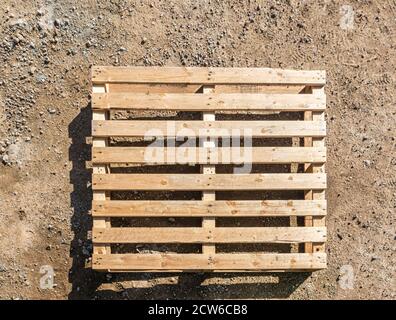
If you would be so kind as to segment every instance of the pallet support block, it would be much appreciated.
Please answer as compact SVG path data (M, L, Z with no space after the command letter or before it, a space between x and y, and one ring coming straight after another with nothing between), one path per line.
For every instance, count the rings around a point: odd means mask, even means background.
M326 100L324 92L325 71L302 71L259 68L190 68L168 67L106 67L94 66L92 70L92 100L93 116L92 129L93 247L92 268L98 271L125 272L157 272L294 271L311 271L327 268L325 249L326 233L325 219L327 212L325 193L327 185L325 170L326 154L325 140L326 130L325 116ZM162 153L163 157L151 162L146 157L146 146L113 145L111 138L144 138L151 129L163 130L165 137L199 137L199 143L181 150L183 154L191 155L187 164L199 166L200 173L121 173L114 168L133 166L175 166L183 164L175 157L168 157L180 151L180 147L171 146L150 150ZM261 139L290 139L290 145L254 146L244 149L252 164L279 165L290 165L290 172L254 172L248 174L218 173L215 166L240 164L241 158L226 156L232 154L234 147L217 144L217 137L234 136L233 129L251 129L252 136ZM112 111L176 112L201 112L202 120L168 120L158 117L154 120L116 120L111 117ZM202 199L186 200L149 199L117 200L111 197L117 191L172 192L201 191ZM166 218L200 218L203 224L195 226L150 227L117 225L110 222L115 218L135 219ZM202 250L187 252L166 251L160 252L118 252L117 246L139 245L199 245ZM283 226L244 225L221 226L215 219L238 219L277 217L288 218L290 224ZM301 198L238 199L238 191L275 191L279 192L300 191L305 195ZM299 112L305 120L242 120L241 114L281 114L284 112ZM292 249L289 253L281 251L270 252L243 250L249 246L262 244L290 245ZM218 200L216 192L233 191L233 200ZM235 120L222 120L217 118L218 113L235 114ZM237 245L239 250L222 251L220 245ZM304 225L298 226L298 217L303 217ZM304 172L299 172L299 164L304 165ZM300 139L304 139L304 145L300 147ZM303 246L304 252L299 252L299 246Z

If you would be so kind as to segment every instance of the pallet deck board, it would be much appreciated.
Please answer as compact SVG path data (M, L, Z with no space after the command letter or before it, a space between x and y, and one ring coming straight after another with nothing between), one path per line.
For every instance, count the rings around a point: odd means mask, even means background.
M291 271L295 270L299 271L316 270L326 268L326 254L322 253L307 254L307 253L290 254L248 253L223 254L218 253L214 255L200 254L162 254L155 253L151 254L125 254L93 255L93 267L98 270L110 271L142 270L140 271L151 270L158 271L193 270L197 271L204 270L211 270L260 271L282 271L286 270Z
M92 147L92 162L97 164L122 163L140 163L161 165L166 164L188 163L193 164L237 164L251 161L252 163L265 164L278 164L295 162L298 163L322 163L326 162L326 148L322 147L301 148L287 147L245 147L241 149L242 152L236 151L231 147L222 147L213 149L209 151L203 148L185 147L174 148L146 147Z
M168 137L218 137L241 136L244 134L248 136L273 138L302 137L306 136L313 137L324 137L326 134L326 121L220 121L214 123L211 121L174 121L149 120L142 121L136 120L109 120L105 121L97 120L92 121L92 137L157 137L161 136Z
M218 94L205 94L203 97L193 93L181 94L159 94L125 93L97 93L92 96L93 103L95 109L116 109L155 110L197 111L258 111L263 110L286 111L302 111L313 110L320 111L325 109L325 96L318 96L298 94L239 94L228 93Z
M199 174L108 174L104 175L98 174L93 174L92 179L92 190L182 190L180 191L189 190L262 190L313 190L317 189L321 190L326 188L326 175L322 173L312 174L306 174L300 173L296 174L280 173L273 174L268 173L264 174L209 174L205 175Z
M325 198L327 180L325 171L326 155L326 123L325 119L326 97L323 90L326 80L326 73L320 70L312 71L287 70L263 68L131 67L93 66L92 71L92 168L92 216L93 220L92 237L93 245L92 268L98 271L123 272L180 272L313 271L327 268L327 257L325 252L327 204ZM246 143L238 150L234 144L234 138L244 137L267 141L263 145ZM242 164L259 165L249 174L221 170L230 166L236 168ZM150 245L155 249L139 251L137 245ZM292 248L290 254L279 250L280 245ZM167 142L163 147L151 143L157 139ZM274 245L274 252L262 252L267 245ZM293 246L304 244L304 250L294 251ZM154 201L149 195L165 193ZM172 194L184 195L178 200L172 199ZM242 113L256 115L261 117L242 117ZM202 197L190 196L198 191L202 193ZM175 146L173 138L183 144ZM192 167L185 173L181 168ZM297 116L281 117L293 113ZM304 138L304 147L299 146ZM233 117L222 117L224 113Z
M96 243L177 243L196 243L200 244L205 243L293 243L316 242L322 242L326 241L326 227L248 227L244 228L240 227L232 227L226 228L216 227L212 229L206 229L199 227L182 227L168 228L170 227L148 228L141 227L133 228L126 227L118 228L93 228L93 242Z
M179 200L154 201L146 200L113 200L109 201L93 201L92 208L92 215L95 217L198 217L212 216L219 217L248 217L293 216L322 216L326 215L326 200L313 200L309 201L301 200L267 200L257 201L253 200L237 201L225 201L217 200L213 201L189 200L185 201Z
M316 85L325 85L325 71L303 71L263 68L218 68L186 67L124 67L94 66L92 70L92 79L94 83L172 83L195 84L237 84L241 83L250 84L293 84Z

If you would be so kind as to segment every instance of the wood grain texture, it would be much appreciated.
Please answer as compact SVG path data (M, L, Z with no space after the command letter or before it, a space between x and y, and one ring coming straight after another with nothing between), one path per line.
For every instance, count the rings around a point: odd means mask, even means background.
M202 227L206 232L210 232L216 228L216 222L215 217L203 217L202 222ZM208 140L200 141L200 147L207 152L210 152L214 150L217 145L213 138ZM203 164L200 169L202 174L207 175L212 175L216 173L216 169L215 165L211 164ZM202 190L202 201L216 201L216 192L212 190ZM202 244L202 254L213 254L216 252L216 248L215 244ZM212 122L216 121L216 116L214 112L206 111L202 113L202 120L205 121ZM213 93L215 86L203 86L203 95L204 97Z
M159 137L163 136L170 137L222 137L237 136L268 137L276 138L305 136L314 137L324 137L326 133L326 121L225 121L162 121L152 120L148 121L130 120L114 120L102 121L94 120L92 124L92 137Z
M123 254L101 255L94 255L92 263L93 269L105 271L150 270L166 271L177 270L197 271L202 270L228 270L243 271L247 270L280 271L284 270L288 271L315 270L326 268L326 254L322 253L309 254L303 253L296 254L246 253L224 254L207 255L201 254Z
M92 163L102 164L109 163L127 163L156 164L160 165L165 164L234 164L249 163L270 164L303 163L322 163L326 162L326 148L322 147L301 148L291 147L261 147L247 148L241 147L240 150L225 147L212 149L209 151L204 148L185 147L173 148L145 147L92 147Z
M209 174L204 175L200 174L108 174L104 175L98 174L93 174L92 179L92 189L105 191L116 190L179 190L183 191L190 190L194 190L198 191L203 190L295 190L326 189L326 175L321 173L315 174L295 174L281 173L279 174Z
M104 228L110 226L110 220L106 218L97 218L93 217L93 227ZM92 115L93 120L107 120L109 115L108 111L104 110L93 110ZM108 138L92 138L92 147L106 147L108 144ZM111 253L111 246L99 246L94 246L92 251L96 254L107 254ZM106 174L108 171L106 164L95 164L93 167L93 174ZM106 200L108 197L108 193L101 191L93 191L93 200ZM94 85L92 89L94 93L102 93L106 92L106 86L102 85Z
M317 85L324 85L326 76L325 71L305 71L264 68L216 68L212 67L208 68L196 67L123 67L101 66L92 66L92 79L93 83L172 83L197 84L276 84L294 84Z
M92 239L94 243L108 244L127 243L190 243L195 243L199 244L204 243L290 243L317 242L326 242L326 227L249 227L245 228L239 227L227 227L229 228L218 227L211 229L196 227L181 227L171 228L161 227L157 228L153 227L148 228L144 227L132 228L128 227L116 228L93 228Z
M259 111L263 110L286 111L325 110L325 95L299 94L237 94L233 93L225 94L215 94L211 93L205 94L150 94L128 93L93 93L92 100L94 109L124 109L147 110L165 110L188 111Z
M253 200L211 201L196 201L192 200L184 201L180 200L176 201L126 200L112 200L110 201L93 201L92 208L92 216L99 217L200 217L204 216L227 217L258 217L281 216L321 216L326 215L326 200L313 200L309 201L301 200L267 200L257 201Z

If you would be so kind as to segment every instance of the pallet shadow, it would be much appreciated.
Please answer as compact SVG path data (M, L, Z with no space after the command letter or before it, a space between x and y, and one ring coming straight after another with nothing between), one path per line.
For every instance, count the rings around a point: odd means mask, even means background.
M92 227L92 219L89 213L91 208L92 192L90 187L91 179L91 174L86 167L86 161L90 160L91 146L86 143L86 138L91 136L91 123L92 115L90 102L86 107L82 108L80 112L72 121L68 127L68 132L71 143L69 150L69 159L72 163L72 168L70 172L70 182L73 186L73 190L70 195L71 206L73 210L73 214L71 218L71 229L74 235L70 248L70 256L73 260L72 265L69 271L69 281L72 285L72 289L68 296L69 299L90 299L98 286L105 279L104 275L93 272L91 268L86 268L86 263L92 252L92 243L88 238L88 232Z
M310 275L310 273L253 273L232 273L198 274L190 273L182 274L156 273L116 274L112 276L111 281L104 284L97 291L95 295L95 299L142 299L146 300L163 299L187 300L215 299L287 299ZM140 287L142 284L149 287ZM229 283L232 278L234 283ZM161 281L166 283L156 283Z

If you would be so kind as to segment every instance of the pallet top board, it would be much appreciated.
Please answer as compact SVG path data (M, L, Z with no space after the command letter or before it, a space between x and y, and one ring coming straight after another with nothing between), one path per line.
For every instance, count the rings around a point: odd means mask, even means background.
M97 271L120 272L226 272L266 271L287 272L313 271L326 268L327 260L324 245L327 239L325 219L327 215L325 192L328 183L325 171L326 155L326 123L325 119L326 99L323 89L326 79L325 71L305 71L262 68L137 67L121 67L93 66L92 71L92 189L93 245L92 268ZM235 150L234 139L244 135L257 141ZM249 164L253 171L241 173L231 170ZM218 113L232 114L231 118L220 119ZM163 146L150 144L156 141L167 141ZM181 146L169 143L173 140L183 142ZM189 138L196 143L183 145Z
M199 174L125 174L112 174L101 175L103 174L93 174L92 179L92 190L172 190L176 191L199 190L280 190L321 190L326 188L326 175L322 173L311 174L307 173L289 174L284 173L244 174L209 174L205 175Z
M325 110L326 101L324 96L317 96L306 94L276 94L230 93L208 94L202 96L192 93L146 94L141 93L93 93L92 99L95 109L124 109L147 110L165 110L188 111L258 111L262 110L285 111L321 111Z
M225 121L217 121L214 123L210 121L169 121L147 120L143 121L135 120L125 120L121 121L113 120L94 120L92 123L92 133L93 137L153 137L162 135L166 137L213 137L232 136L245 134L246 136L274 138L293 137L324 137L326 134L326 121Z
M292 162L303 163L322 163L326 162L326 148L322 147L308 147L304 148L286 147L247 147L242 149L242 152L233 157L228 156L232 153L232 148L228 147L215 148L208 152L206 148L198 147L194 148L190 147L169 148L151 147L149 151L158 156L150 163L147 158L147 147L92 147L92 162L95 164L120 164L143 163L156 165L175 164L181 163L176 158L185 159L185 163L204 164L234 164L242 163L247 160L257 164L287 164Z
M172 217L202 217L206 216L225 217L240 217L301 216L326 216L326 200L264 200L260 201L248 200L230 201L220 200L212 201L190 200L186 201L180 200L153 201L147 200L115 200L105 201L93 201L92 206L92 215L95 217L164 217L174 216Z
M240 271L245 272L253 271L282 272L286 271L291 272L295 272L311 270L318 270L326 268L326 253L315 253L311 254L305 253L274 254L268 253L251 253L229 254L221 253L212 255L206 254L173 254L169 253L161 254L156 253L148 254L123 254L93 255L93 268L97 270L107 270L111 272L132 272L130 271L151 272L162 271L177 272L181 270L197 271L224 272L236 272ZM133 266L133 270L129 266Z
M215 68L211 67L207 68L197 67L122 67L94 66L92 69L92 80L94 84L113 83L165 83L200 84L239 84L243 83L248 84L284 84L324 85L326 76L325 71L303 71L265 68Z

